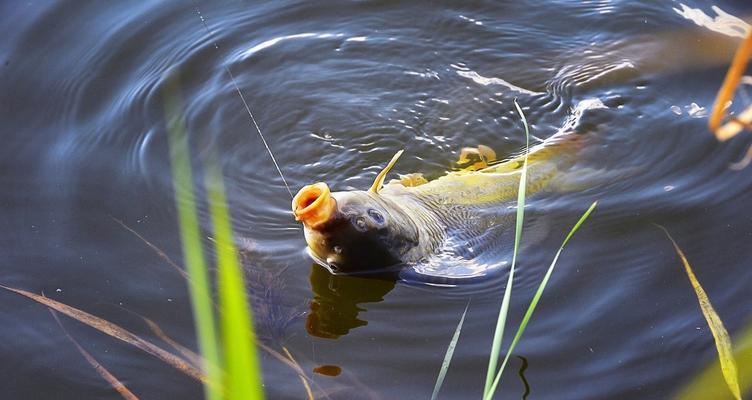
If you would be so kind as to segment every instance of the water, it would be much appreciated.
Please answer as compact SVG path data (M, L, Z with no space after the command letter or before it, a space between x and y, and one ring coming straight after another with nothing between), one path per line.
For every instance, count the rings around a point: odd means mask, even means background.
M733 19L712 20L720 13L746 17L752 10L745 2L592 1L588 2L465 2L270 2L198 3L211 33L206 32L191 2L17 2L0 4L0 130L2 283L45 295L104 318L158 342L138 315L150 318L177 341L196 348L184 279L144 243L114 221L121 220L180 263L180 249L169 166L164 111L165 71L178 71L186 121L197 161L216 150L224 169L235 231L244 252L260 336L276 350L284 343L329 398L423 399L429 397L447 345L466 302L473 299L441 398L475 398L480 394L505 273L455 288L330 275L306 257L301 227L291 218L289 196L252 126L225 68L230 67L293 190L322 179L336 190L365 188L397 149L406 148L396 172L444 173L461 147L486 143L502 155L519 150L524 138L512 101L522 104L537 138L546 138L566 125L599 138L582 155L581 175L599 184L570 193L545 193L530 199L532 210L546 217L546 234L536 234L536 243L523 249L511 304L512 325L517 323L564 234L593 200L601 204L568 248L516 353L528 362L514 357L500 387L505 398L522 398L527 384L532 399L668 398L715 356L714 344L682 268L665 236L652 223L665 225L681 245L732 336L748 323L752 223L748 209L752 174L727 169L751 144L747 135L719 145L706 131L706 117L738 39ZM3 293L0 314L1 388L5 398L116 398L116 393L90 368L43 307L11 293ZM64 326L106 367L142 398L202 398L201 385L148 355L69 319ZM269 398L303 398L305 393L293 370L262 352L265 386ZM312 369L328 363L343 368L338 378L313 374ZM598 99L606 108L585 108ZM207 234L206 205L200 209Z

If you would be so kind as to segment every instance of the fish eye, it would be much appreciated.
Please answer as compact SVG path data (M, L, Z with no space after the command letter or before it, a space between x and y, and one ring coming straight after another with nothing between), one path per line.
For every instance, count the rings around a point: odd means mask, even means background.
M356 218L354 222L357 229L361 231L363 231L367 230L368 226L366 221L364 217L360 216Z
M383 224L385 220L383 215L378 211L374 209L370 209L368 210L368 214L378 225Z

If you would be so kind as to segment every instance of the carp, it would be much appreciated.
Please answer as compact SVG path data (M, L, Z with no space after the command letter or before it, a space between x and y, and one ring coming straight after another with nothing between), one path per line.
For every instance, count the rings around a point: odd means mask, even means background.
M369 190L332 192L326 183L320 182L302 187L292 201L292 210L296 220L302 222L309 253L316 261L334 273L374 272L422 262L440 252L454 253L469 258L483 250L490 240L488 232L511 226L513 222L508 209L516 199L525 154L514 156L506 161L494 163L495 153L485 146L479 146L480 151L475 152L481 158L470 163L473 167L449 172L442 176L429 181L419 174L411 174L384 184L385 179L402 153L401 149L377 176ZM558 133L529 149L526 192L530 194L555 187L558 175L567 170L575 163L578 149L582 147L587 135L566 131ZM460 161L469 156L464 148Z

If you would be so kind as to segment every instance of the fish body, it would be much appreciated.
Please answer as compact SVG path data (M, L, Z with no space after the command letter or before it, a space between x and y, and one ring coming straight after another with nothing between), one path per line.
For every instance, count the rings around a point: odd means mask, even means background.
M525 154L482 169L455 171L430 181L420 180L393 180L382 186L383 178L397 159L399 152L368 191L329 192L328 185L321 183L304 187L293 200L293 210L297 219L303 222L306 240L313 257L334 272L360 272L381 270L386 267L419 263L438 253L449 253L465 258L472 258L493 242L493 238L512 225L512 214L508 209L515 202ZM559 175L573 165L586 136L563 131L531 148L528 154L528 163L526 192L530 194L552 187Z

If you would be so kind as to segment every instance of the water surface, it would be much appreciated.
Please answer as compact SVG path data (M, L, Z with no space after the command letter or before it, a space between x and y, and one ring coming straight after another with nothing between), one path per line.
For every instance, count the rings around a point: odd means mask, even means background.
M152 319L175 340L196 348L190 306L184 279L140 239L116 223L119 219L180 263L181 254L169 167L164 106L165 72L178 73L186 122L198 169L203 158L216 151L223 166L234 228L244 255L259 336L274 349L286 345L315 381L315 388L333 399L428 399L447 345L464 306L472 302L442 395L446 400L479 397L506 270L502 267L485 279L451 287L330 275L306 256L301 227L292 219L288 194L255 131L225 67L232 71L293 190L322 179L336 190L365 189L397 149L406 149L395 172L439 176L447 170L462 146L489 145L502 155L519 151L525 140L512 100L519 101L538 140L568 128L595 137L578 166L587 185L584 190L542 193L530 199L530 210L545 223L531 223L522 236L532 242L522 250L510 312L516 325L564 234L594 199L601 202L596 212L570 244L516 353L528 362L521 379L522 358L513 358L499 391L507 398L523 398L527 384L532 399L668 398L716 356L713 342L690 286L669 242L653 223L665 225L681 245L732 336L748 324L752 220L749 216L752 174L728 169L750 146L748 135L719 145L706 130L706 118L744 25L733 18L752 14L745 2L651 1L394 2L390 1L310 2L288 1L197 4L210 32L206 31L192 2L6 2L0 5L0 171L1 283L45 295L104 318L158 342L138 315ZM43 307L11 293L0 293L1 388L5 398L116 398L116 394L87 364ZM69 319L64 326L104 365L142 398L202 398L200 385L148 355ZM294 371L262 352L265 387L269 399L305 397ZM337 378L313 374L314 367L329 364L343 368ZM207 248L211 243L205 203L201 212ZM499 266L512 256L500 243Z

